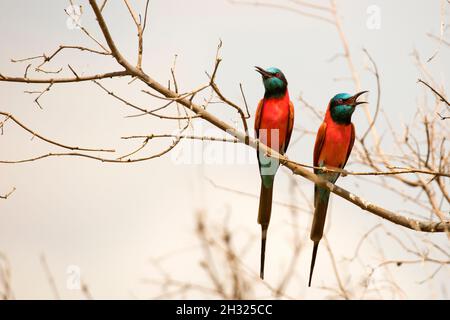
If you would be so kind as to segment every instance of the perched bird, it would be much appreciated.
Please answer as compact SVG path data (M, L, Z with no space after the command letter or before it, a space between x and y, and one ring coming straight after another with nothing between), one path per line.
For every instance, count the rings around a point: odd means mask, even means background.
M354 144L355 136L355 130L351 118L356 106L365 103L364 101L357 101L358 97L368 91L363 91L352 96L346 93L341 93L334 96L329 102L324 121L318 130L315 143L313 161L314 167L325 167L333 169L343 169L348 159ZM330 193L328 189L315 185L314 202L315 209L314 214L310 237L314 243L310 271L309 283L308 286L311 286L311 280L315 263L318 246L323 234L324 227ZM323 172L322 170L315 168L314 173L334 184L340 175L338 172Z
M289 96L287 87L288 83L283 73L278 68L269 68L265 70L259 67L255 67L257 72L261 73L265 90L264 98L259 102L255 118L255 128L256 136L260 142L282 154L286 152L292 134L294 119L294 108ZM268 156L258 148L257 153L261 178L261 185L258 221L262 228L261 245L261 254L260 277L264 280L264 269L266 238L271 215L274 178L279 165L279 161Z

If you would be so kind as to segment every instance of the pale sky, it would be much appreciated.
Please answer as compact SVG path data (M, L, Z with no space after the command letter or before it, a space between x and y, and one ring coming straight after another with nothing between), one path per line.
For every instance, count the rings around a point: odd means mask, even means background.
M94 298L148 298L159 295L159 288L142 284L142 278L159 278L159 273L151 266L150 259L177 252L165 261L165 268L176 279L206 283L206 278L199 265L198 242L194 235L196 210L203 209L212 223L221 224L227 211L231 213L230 224L237 235L237 247L243 244L244 234L254 237L254 243L244 258L245 267L257 275L259 267L259 227L256 223L258 199L213 188L205 176L220 186L259 195L259 177L254 152L242 146L216 145L204 163L181 163L175 158L197 153L203 144L186 141L171 154L147 162L132 164L107 164L79 158L55 158L24 164L0 165L0 195L17 188L10 198L0 201L0 250L11 262L13 288L16 298L54 298L39 258L44 253L61 297L71 299L82 298L81 292L67 288L67 267L77 265ZM226 0L151 0L145 40L143 69L161 83L167 83L175 54L177 78L181 91L189 91L207 82L204 71L212 68L219 38L223 41L222 60L217 82L228 97L242 105L239 83L243 84L252 116L263 93L263 84L252 66L279 67L288 79L291 98L296 107L295 127L316 131L320 123L298 101L299 93L320 111L324 111L330 98L338 92L355 93L354 83L335 79L350 76L343 58L328 61L343 48L333 25L287 11L229 4ZM438 51L437 55L427 66L435 79L448 88L449 49L429 37L426 33L440 34L441 1L360 1L338 0L337 4L363 88L372 92L368 99L374 108L376 90L374 78L364 67L368 64L361 48L366 48L377 63L382 79L382 107L394 123L410 122L425 91L415 83L420 75L411 54L416 49L424 61ZM42 90L46 86L13 84L0 82L0 110L10 113L41 134L64 143L78 146L116 148L123 155L138 146L138 142L122 141L120 136L156 133L172 133L177 123L147 117L127 118L133 111L105 94L93 83L56 85L40 99L42 111L23 90ZM97 48L80 30L67 28L65 11L69 1L0 1L0 37L2 44L0 55L0 74L22 76L27 63L13 64L10 60L52 52L61 44L76 44ZM382 223L393 233L418 240L424 236L383 221L336 196L331 200L328 236L336 258L351 257L361 236L375 224ZM292 249L289 241L292 237L289 210L274 204L266 261L266 282L275 283L289 260ZM418 265L390 269L408 298L447 298L450 287L448 266L432 280L422 285L417 283L433 272L435 266ZM311 244L308 237L288 293L297 298L326 298L328 293L320 289L320 285L335 286L335 281L325 247L321 247L315 271L315 287L307 289ZM59 150L32 137L8 121L0 138L0 160L19 159ZM134 63L137 46L134 25L123 2L110 0L103 13L120 50ZM82 74L91 74L120 69L113 59L77 52L67 52L47 66L52 69L65 68L61 76L69 76L68 63ZM406 209L395 196L349 176L339 180L339 185L391 210ZM104 80L105 86L150 109L163 103L140 92L142 85L124 80ZM294 134L287 156L303 163L311 163L314 137ZM276 180L275 201L295 203L295 195L289 194L288 170L280 169ZM75 1L83 5L82 25L104 42L87 1ZM393 240L380 238L388 259L403 259L406 255ZM371 4L380 8L380 29L367 28L367 9ZM223 105L213 104L208 109L230 123L237 116ZM365 132L368 124L361 109L353 118L357 133ZM243 163L224 163L221 147L226 155L236 151L247 160ZM310 216L299 211L299 232L302 236L309 231ZM143 155L159 151L170 141L151 141ZM364 253L372 266L380 262L367 245ZM301 189L312 195L313 185L298 176ZM206 135L221 135L218 131L200 122L194 128L208 130ZM448 249L448 241L443 234L429 236ZM259 285L254 297L268 297L268 290ZM386 132L386 125L382 121L376 126L380 133ZM145 1L131 1L142 11ZM352 169L351 158L347 169Z

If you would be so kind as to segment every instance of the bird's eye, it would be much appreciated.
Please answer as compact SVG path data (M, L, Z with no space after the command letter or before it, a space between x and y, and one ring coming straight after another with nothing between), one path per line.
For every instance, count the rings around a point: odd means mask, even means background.
M274 75L278 78L282 77L281 76L281 74L279 72Z
M339 104L342 104L343 102L342 98L341 100L340 98L338 101Z

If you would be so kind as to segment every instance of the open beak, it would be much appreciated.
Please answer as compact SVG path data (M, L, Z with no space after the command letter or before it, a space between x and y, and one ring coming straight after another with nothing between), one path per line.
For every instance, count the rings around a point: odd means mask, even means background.
M347 104L356 107L358 105L367 103L369 102L363 101L357 101L357 98L362 95L368 92L369 91L362 91L360 92L359 92L353 96L346 100Z
M269 78L272 77L272 74L266 71L262 68L261 67L255 66L255 71L256 71L262 75L264 79L265 78Z

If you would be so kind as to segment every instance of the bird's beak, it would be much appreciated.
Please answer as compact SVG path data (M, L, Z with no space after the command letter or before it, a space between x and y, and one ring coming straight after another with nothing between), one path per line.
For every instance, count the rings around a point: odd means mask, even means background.
M255 66L255 71L256 71L262 75L264 79L265 78L269 78L272 77L272 74L266 71L262 68L261 67Z
M356 94L348 99L347 99L346 103L348 103L348 105L351 105L355 107L358 105L367 103L369 102L363 101L357 101L357 98L362 95L368 92L369 91L361 91Z

